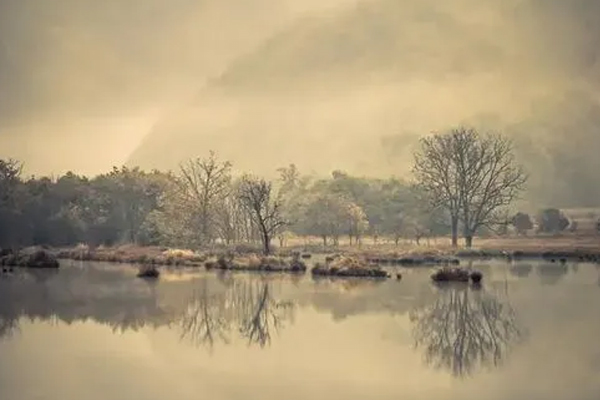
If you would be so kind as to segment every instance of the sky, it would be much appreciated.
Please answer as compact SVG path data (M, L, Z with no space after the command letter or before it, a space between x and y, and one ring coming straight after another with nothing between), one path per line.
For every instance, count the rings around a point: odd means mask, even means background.
M26 172L38 174L59 173L69 170L89 174L97 173L123 163L155 122L193 96L208 78L218 74L233 59L251 50L266 37L302 15L337 7L354 0L311 0L299 2L294 0L178 0L171 1L151 0L141 2L130 0L57 0L50 2L31 0L3 0L0 5L0 157L20 159L24 164Z
M70 170L86 174L100 173L129 160L131 155L163 122L200 113L188 104L200 104L208 124L191 125L193 135L209 135L208 128L233 120L254 128L231 154L235 156L257 141L259 134L283 146L293 136L310 146L326 149L335 142L344 144L326 157L321 157L313 166L328 169L345 162L349 153L364 156L356 165L372 162L375 139L363 133L380 128L395 131L425 132L475 115L499 112L514 124L554 101L579 104L581 97L598 101L600 30L596 15L600 15L600 3L594 0L455 0L442 3L429 0L362 0L363 8L357 11L358 0L178 0L124 1L58 0L43 3L37 0L3 0L0 4L0 156L23 160L27 174L57 174ZM258 83L258 90L248 97L235 97L225 106L205 95L204 85L224 78ZM256 100L255 93L263 93L262 82L275 73L297 86L278 86L287 99L274 96ZM159 163L169 150L160 140L153 146L163 152L149 152L145 159ZM556 120L562 108L554 106L540 113L540 119ZM596 132L586 128L580 139L594 143ZM579 129L565 110L561 124ZM308 87L314 92L302 99L301 90ZM355 70L344 71L344 56ZM382 19L395 29L382 31ZM393 126L399 117L405 124L401 127ZM293 148L281 152L293 156ZM274 113L276 120L262 117ZM241 160L243 166L254 160ZM224 118L211 120L213 114Z

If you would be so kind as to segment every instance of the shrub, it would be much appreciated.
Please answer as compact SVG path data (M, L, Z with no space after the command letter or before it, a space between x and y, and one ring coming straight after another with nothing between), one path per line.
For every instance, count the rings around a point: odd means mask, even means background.
M526 235L527 231L533 228L533 222L529 214L520 212L516 213L511 220L511 224L512 224L519 235Z
M554 208L549 208L541 211L538 217L539 231L546 233L555 233L564 231L568 227L570 223L569 219L567 218L561 210Z

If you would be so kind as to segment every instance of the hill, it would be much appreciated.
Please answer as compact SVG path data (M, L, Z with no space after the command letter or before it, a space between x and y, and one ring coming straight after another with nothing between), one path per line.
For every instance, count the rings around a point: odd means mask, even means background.
M530 0L488 1L461 0L445 3L429 1L370 0L348 8L303 19L267 40L257 49L231 63L225 72L211 80L198 94L197 98L157 124L130 158L130 163L146 167L175 168L182 159L204 155L210 149L233 161L238 168L268 174L280 166L295 162L303 170L325 173L338 168L361 174L405 173L410 160L410 149L419 135L463 122L510 131L518 138L532 170L547 170L547 163L554 165L557 149L562 149L566 125L579 129L582 140L595 140L594 113L580 113L580 107L564 107L575 103L586 109L596 109L600 70L598 61L600 30L593 22L593 14L600 11L600 4L591 0L576 0L572 2ZM556 189L542 185L544 196Z

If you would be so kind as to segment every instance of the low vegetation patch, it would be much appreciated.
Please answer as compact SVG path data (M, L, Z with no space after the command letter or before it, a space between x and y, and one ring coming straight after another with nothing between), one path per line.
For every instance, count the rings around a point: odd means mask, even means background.
M154 265L141 265L139 269L137 276L137 277L144 278L150 278L154 279L159 277L160 276L160 272L156 266Z
M101 246L94 248L84 245L79 245L73 248L59 250L57 253L57 258L76 260L119 263L160 265L193 266L201 266L206 259L205 255L194 252L190 250L178 249L173 249L156 246L143 246L127 245L112 247Z
M259 256L255 254L245 256L223 255L216 258L206 261L204 265L207 270L249 271L279 272L304 273L307 268L304 262L297 257L287 258L275 256Z
M8 251L3 251L3 254L0 258L0 263L2 266L13 267L40 268L59 268L60 265L56 257L48 251L39 247L29 247L16 252Z
M318 263L312 268L311 272L313 276L325 276L348 277L388 278L389 274L378 266L371 265L365 260L355 257L341 256L337 256L323 264Z
M443 282L467 282L471 281L475 284L479 284L483 277L480 271L470 271L466 269L462 268L454 268L444 267L438 270L430 277L433 281L438 283Z

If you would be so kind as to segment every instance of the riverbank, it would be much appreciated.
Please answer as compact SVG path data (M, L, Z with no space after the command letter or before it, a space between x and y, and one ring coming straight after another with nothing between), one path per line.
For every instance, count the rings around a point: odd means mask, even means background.
M360 246L343 244L337 247L325 247L312 244L292 244L288 247L276 249L274 256L287 259L295 257L308 261L315 257L324 259L342 255L363 259L371 264L406 266L435 266L456 265L460 263L460 259L493 259L516 260L522 259L569 260L585 262L600 262L600 236L565 236L477 239L475 248L471 249L460 248L456 249L451 247L447 238L436 239L434 244L417 246L403 243L398 246L390 243L364 244ZM247 257L260 254L260 248L248 245L225 247L196 251L155 246L146 246L126 245L111 247L100 246L92 249L84 244L70 248L57 249L51 250L58 258L74 260L137 264L149 264L175 266L204 267L207 261L214 261L221 256L234 255L240 257Z

